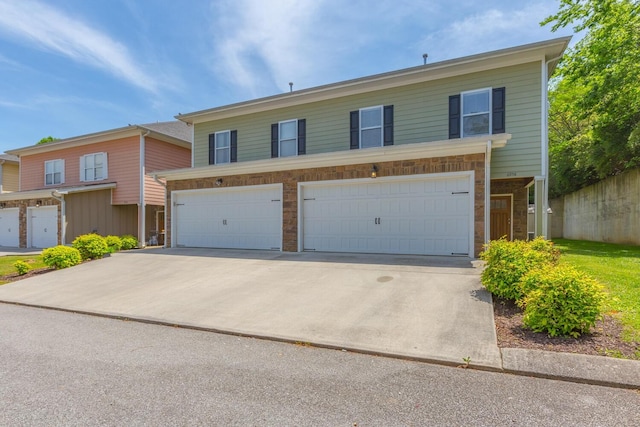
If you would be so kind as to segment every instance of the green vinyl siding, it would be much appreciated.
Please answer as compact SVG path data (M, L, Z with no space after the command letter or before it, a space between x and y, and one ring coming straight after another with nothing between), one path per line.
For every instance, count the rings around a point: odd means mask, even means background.
M218 120L195 125L194 154L195 166L208 165L208 134L229 129L238 131L238 162L271 158L270 135L271 124L290 119L306 119L306 155L344 150L349 150L349 112L361 108L379 105L394 105L394 141L395 145L448 139L448 97L463 91L492 87L506 87L506 132L514 135L505 147L494 150L492 157L492 178L515 176L534 176L540 174L541 130L541 68L540 61L488 71L348 96Z

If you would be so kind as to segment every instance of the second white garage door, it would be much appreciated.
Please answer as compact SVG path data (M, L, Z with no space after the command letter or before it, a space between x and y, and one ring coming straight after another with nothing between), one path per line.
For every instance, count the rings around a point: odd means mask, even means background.
M303 184L301 192L302 205L302 249L319 251L404 254L443 255L467 255L471 254L473 208L471 187L472 181L470 174L447 174L436 177L423 175L399 178L382 178L343 182Z
M58 206L41 206L39 207L31 207L27 208L28 233L28 247L37 248L46 248L58 245Z
M11 247L19 247L19 208L5 208L0 210L0 246Z
M282 237L282 185L271 185L180 191L172 192L173 208L172 213L174 246L220 248L281 250Z

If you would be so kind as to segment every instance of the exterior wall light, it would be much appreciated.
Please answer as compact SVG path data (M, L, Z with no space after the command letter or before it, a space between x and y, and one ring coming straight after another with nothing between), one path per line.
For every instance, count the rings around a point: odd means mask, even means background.
M218 178L215 182L216 186L218 186L222 185L223 181L223 179L222 178Z
M371 178L376 178L377 176L378 168L374 163L371 168Z

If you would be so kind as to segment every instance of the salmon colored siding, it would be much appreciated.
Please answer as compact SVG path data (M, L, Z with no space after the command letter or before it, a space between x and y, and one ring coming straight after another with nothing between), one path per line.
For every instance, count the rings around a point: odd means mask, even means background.
M181 147L151 138L147 137L145 141L145 169L146 174L154 171L172 169L186 168L191 166L191 153L190 149ZM165 196L164 187L159 184L150 176L145 176L145 204L150 205L164 205L165 201Z
M140 148L138 136L119 139L77 147L63 148L51 152L22 156L21 161L21 170L20 174L21 186L21 191L49 188L54 188L115 182L117 186L113 191L113 204L137 204L139 200L139 152ZM80 182L80 156L101 152L107 153L108 175L107 179L91 182ZM64 183L61 185L45 186L44 179L44 161L64 159Z

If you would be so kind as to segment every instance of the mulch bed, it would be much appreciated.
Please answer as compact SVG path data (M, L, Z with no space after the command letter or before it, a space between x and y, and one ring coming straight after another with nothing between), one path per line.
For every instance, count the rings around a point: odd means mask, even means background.
M578 338L556 337L550 337L544 333L537 333L523 328L522 320L523 314L521 309L512 302L494 297L494 315L498 342L498 346L502 348L522 348L593 355L622 357L630 359L640 359L640 343L622 341L622 326L616 318L610 315L605 315L603 320L597 322L591 333L582 335Z
M43 274L55 270L55 269L47 267L42 267L44 268L33 269L27 272L26 274L22 275L15 273L3 276L0 276L0 280L7 282L11 282L24 279L35 276Z

